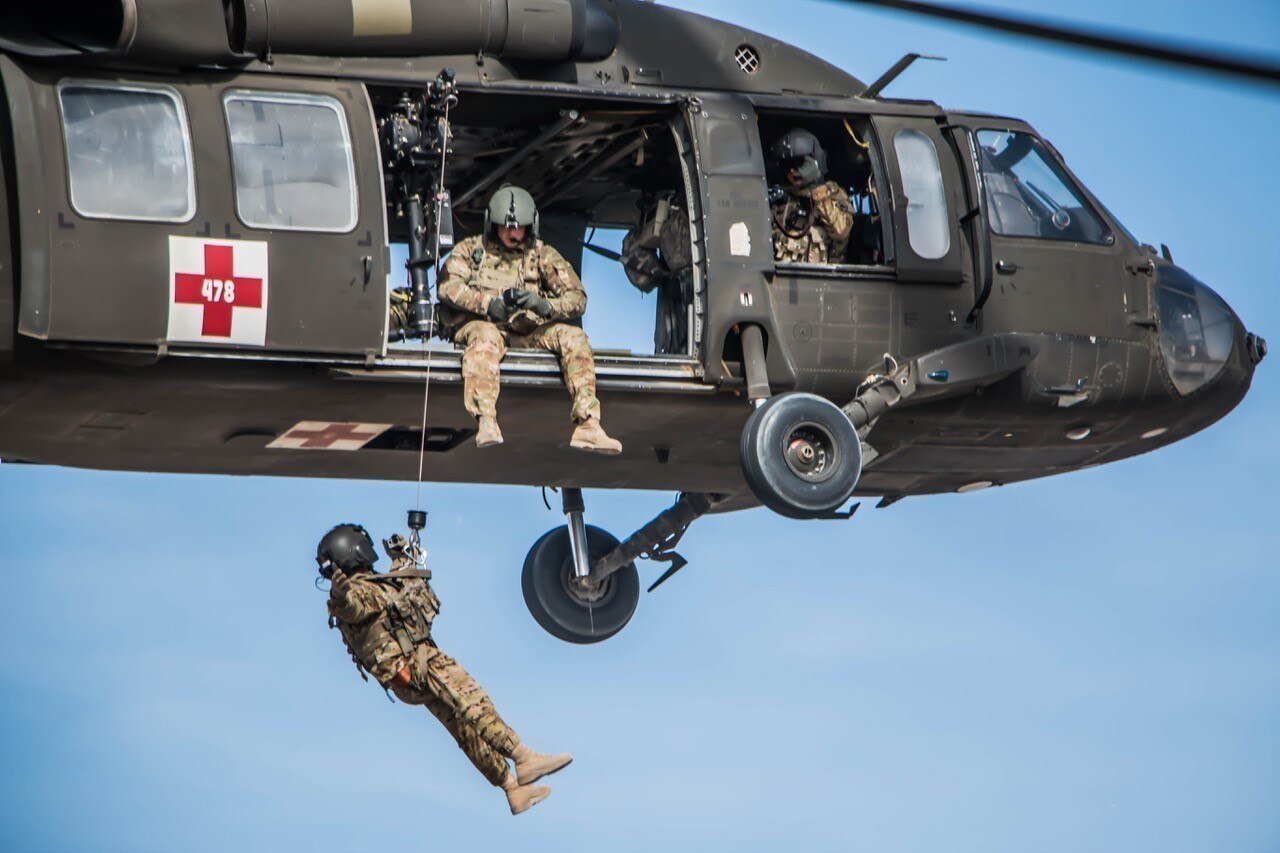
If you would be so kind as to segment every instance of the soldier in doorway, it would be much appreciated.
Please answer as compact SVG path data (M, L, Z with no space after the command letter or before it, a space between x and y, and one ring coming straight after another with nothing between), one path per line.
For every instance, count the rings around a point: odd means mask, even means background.
M683 201L674 192L657 198L645 197L638 206L638 223L627 233L622 245L622 264L630 282L643 293L658 292L658 313L655 331L655 351L659 353L686 353L688 343L688 306L693 303L693 260L691 250L690 220Z
M484 778L505 792L512 814L520 814L550 795L550 788L533 783L569 765L571 755L543 755L530 750L500 716L486 693L462 667L437 647L430 633L441 605L429 583L430 571L417 569L404 539L397 535L383 543L392 562L391 571L381 575L372 570L378 557L369 534L359 525L341 524L328 531L318 544L317 557L321 575L331 580L328 608L331 628L336 626L363 679L371 675L405 704L425 706L445 727Z
M478 422L477 447L489 447L504 441L497 422L496 404L499 393L499 366L509 347L545 349L558 355L564 380L573 398L572 415L575 426L569 445L577 449L610 455L621 453L621 443L607 435L601 424L593 352L585 332L572 322L583 316L588 298L574 269L555 249L538 239L539 214L531 194L519 187L504 186L496 192L489 203L483 234L458 242L445 265L437 289L442 306L441 320L464 350L462 362L465 405Z
M848 194L838 183L827 179L827 154L817 138L807 130L796 128L781 137L771 149L772 163L785 185L773 187L770 192L775 260L779 262L820 264L844 263L848 241L854 222L854 209Z

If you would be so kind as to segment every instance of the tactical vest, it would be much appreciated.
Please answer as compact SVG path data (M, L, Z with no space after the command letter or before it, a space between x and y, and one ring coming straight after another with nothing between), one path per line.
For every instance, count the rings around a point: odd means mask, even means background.
M470 250L468 257L472 272L470 284L490 298L501 297L506 290L514 288L542 294L542 278L538 251L542 244L538 241L531 241L517 258L514 252L489 249L482 240ZM527 335L547 321L528 309L514 310L502 327L518 335ZM474 319L473 315L442 304L441 324L452 332Z
M386 683L403 667L419 645L431 642L430 633L433 622L440 610L440 602L427 582L430 572L404 570L378 575L362 575L358 582L371 582L379 585L390 596L384 608L378 615L355 625L331 617L330 625L339 629L345 645L363 678L371 673L379 683Z

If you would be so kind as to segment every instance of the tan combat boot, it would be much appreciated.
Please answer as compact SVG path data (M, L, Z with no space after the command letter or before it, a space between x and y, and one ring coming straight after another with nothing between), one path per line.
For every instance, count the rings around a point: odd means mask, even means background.
M589 417L576 427L571 437L571 447L582 450L607 455L617 455L621 453L622 447L621 443L607 435L598 418Z
M517 815L531 808L546 799L551 794L551 788L544 786L520 785L514 775L509 773L502 786L506 794L512 815Z
M515 771L520 785L529 785L568 766L574 760L570 754L547 755L535 752L521 743L513 752L512 757L515 762Z
M485 448L502 444L504 440L495 418L481 416L478 421L478 430L476 441L477 448Z

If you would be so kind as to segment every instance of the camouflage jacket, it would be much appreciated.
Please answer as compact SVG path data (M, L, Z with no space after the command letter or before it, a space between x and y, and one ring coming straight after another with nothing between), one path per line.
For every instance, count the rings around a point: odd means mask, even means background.
M550 302L553 314L545 318L527 309L518 309L500 326L518 335L525 335L547 323L577 319L584 313L588 301L582 283L570 264L553 248L539 240L517 250L508 250L497 240L475 236L457 243L445 265L438 286L439 299L450 310L441 313L446 326L456 328L477 317L487 318L488 302L511 288L531 290Z
M338 628L348 649L361 672L371 675L384 686L407 665L418 645L430 642L431 625L440 608L439 600L425 578L408 575L395 566L389 574L361 573L347 576L346 585L335 584L331 589L328 607L331 627Z
M844 263L849 237L854 223L853 206L848 194L833 180L809 190L795 190L785 200L772 208L775 261L795 263ZM797 220L801 221L801 227L793 227Z

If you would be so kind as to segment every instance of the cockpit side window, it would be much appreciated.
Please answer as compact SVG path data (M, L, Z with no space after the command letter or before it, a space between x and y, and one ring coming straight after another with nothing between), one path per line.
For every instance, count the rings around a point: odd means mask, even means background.
M999 235L1110 245L1115 240L1109 228L1084 199L1064 170L1042 141L1028 133L987 129L978 132L979 155L983 171L988 213L992 230Z

